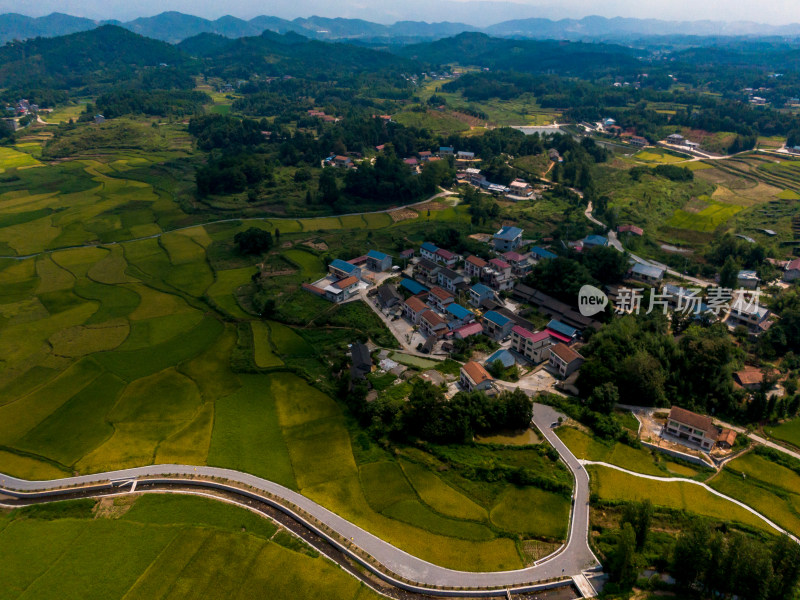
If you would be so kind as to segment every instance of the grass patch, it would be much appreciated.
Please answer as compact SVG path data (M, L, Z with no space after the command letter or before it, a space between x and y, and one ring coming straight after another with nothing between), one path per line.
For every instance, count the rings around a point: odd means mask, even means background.
M258 367L267 368L279 366L284 364L282 360L276 355L271 343L269 327L266 323L259 321L253 321L251 324L254 346L254 359L255 363Z
M492 509L490 515L492 522L499 527L508 531L559 540L565 539L571 504L569 499L557 494L531 487L521 488L509 487Z
M796 447L800 447L800 418L787 421L786 422L776 426L768 426L763 429L772 437L788 443Z
M764 521L740 507L714 495L701 487L687 482L659 482L644 479L601 466L587 466L590 475L592 490L601 500L622 501L641 501L649 499L653 505L680 510L728 522L732 521L747 525L772 533L775 532Z

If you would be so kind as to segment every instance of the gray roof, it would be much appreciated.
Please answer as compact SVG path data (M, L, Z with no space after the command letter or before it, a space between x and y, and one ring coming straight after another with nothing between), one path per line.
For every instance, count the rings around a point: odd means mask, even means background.
M636 263L632 268L632 272L636 274L649 277L658 279L662 278L664 274L664 270L663 268L652 265L640 263Z

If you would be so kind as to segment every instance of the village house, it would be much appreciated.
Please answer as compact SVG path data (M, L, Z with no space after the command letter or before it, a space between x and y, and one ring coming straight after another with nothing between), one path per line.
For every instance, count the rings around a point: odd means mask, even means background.
M469 301L471 305L477 308L486 300L490 300L494 298L494 294L493 290L484 284L478 283L470 288L469 293L470 298Z
M490 287L497 291L503 291L513 288L514 282L512 275L512 268L510 264L498 258L489 259L489 264L485 272L486 279Z
M378 303L385 309L389 309L399 304L402 299L394 285L384 284L378 288L377 293Z
M740 294L736 294L725 322L731 330L739 326L744 326L752 335L757 335L768 329L771 324L769 318L771 313L767 308L750 299L746 299Z
M665 428L666 433L697 446L706 451L710 451L718 440L719 430L713 423L712 419L705 415L701 415L674 405L670 411Z
M432 155L431 151L422 151L418 153L418 154L420 161L424 162L428 162L432 157Z
M663 279L665 271L663 268L648 264L638 263L638 262L633 265L630 272L633 279L647 283L658 283Z
M492 387L493 379L483 366L474 361L470 361L463 366L460 371L460 384L463 389L469 392L476 391L484 391Z
M439 270L443 268L441 266L426 258L422 258L415 264L415 271L418 277L424 280L431 281L436 281Z
M434 286L429 292L427 301L428 305L437 310L443 312L449 304L455 301L454 295L450 292L438 286Z
M508 337L514 324L511 319L494 311L487 311L483 316L484 331L489 336L499 341Z
M500 253L506 252L518 249L522 242L523 230L517 227L511 226L503 226L493 237L493 246L496 251Z
M475 159L475 155L474 152L464 151L458 151L456 154L456 159L459 160L470 161Z
M412 296L405 301L403 305L403 316L409 321L414 324L418 324L421 314L426 311L431 309L418 297Z
M639 136L632 136L627 140L630 144L636 147L642 148L648 145L648 141L646 138Z
M422 313L419 322L420 331L426 338L435 337L439 337L447 331L447 324L445 320L435 312L431 310L427 310Z
M661 293L663 297L667 302L668 307L673 311L684 312L691 314L702 314L708 312L708 307L703 301L702 295L699 289L688 289L672 284L664 284L661 289Z
M442 156L450 156L454 154L454 147L450 146L446 146L442 147L439 147L439 150L437 154L441 157Z
M566 344L571 344L576 340L579 333L577 329L553 318L546 326L545 330L553 337Z
M617 229L617 233L626 233L637 236L641 237L644 233L642 228L634 225L627 224L625 225L620 225Z
M484 260L476 256L472 255L465 259L464 268L465 275L470 278L476 277L476 278L480 279L488 263Z
M529 255L523 255L514 251L509 251L502 255L503 259L509 264L511 265L512 273L515 277L524 277L529 273L532 267L532 262Z
M666 141L668 144L679 145L684 145L685 139L683 135L676 133L674 133L667 136Z
M765 380L765 372L754 366L747 365L742 369L734 373L735 384L749 391L755 391L760 390Z
M519 179L515 179L508 185L508 195L511 196L527 198L533 194L533 187L526 181Z
M334 166L342 168L351 168L355 165L350 157L339 155L335 155L331 161Z
M392 264L392 257L376 250L370 250L367 254L366 265L369 270L377 272L382 272L391 268Z
M800 258L791 261L786 265L783 276L783 280L787 282L791 282L800 279Z
M438 247L433 244L429 242L425 242L421 245L420 252L421 257L435 262L436 258L435 258Z
M584 359L578 352L568 346L564 343L558 343L550 347L549 367L557 373L561 378L565 379L580 367Z
M467 282L465 276L451 269L442 266L437 273L437 280L439 285L451 292L455 293L460 284Z
M556 254L550 251L545 249L538 246L534 246L530 252L530 256L534 263L537 263L543 260L547 260L557 258Z
M501 348L495 352L484 361L484 365L488 368L499 361L503 368L510 368L516 364L516 360L513 354L509 350Z
M549 349L554 343L553 339L547 331L543 331L535 333L516 324L512 329L512 343L511 347L517 352L533 363L537 364L549 358Z
M548 156L551 161L559 163L563 162L563 160L559 153L557 149L553 148L551 148L548 152Z
M415 296L423 293L428 291L427 287L411 279L407 278L403 278L401 281L400 286L411 294Z
M340 259L334 259L329 265L329 272L338 279L343 279L352 276L360 279L362 274L360 267L349 262L344 261Z
M366 378L366 375L370 373L373 365L369 350L366 345L359 343L355 343L350 346L351 359L352 363L350 371L351 376L351 380L362 380Z
M453 337L457 339L465 339L473 335L483 334L483 329L481 323L474 322L460 327L453 330Z
M464 307L459 304L453 302L448 304L445 310L445 316L448 320L448 327L451 329L457 329L465 325L474 321L474 314Z
M359 279L354 276L349 276L325 287L325 296L327 300L336 303L340 303L348 299L358 292Z
M446 266L452 268L457 264L459 257L458 255L447 250L439 248L434 255L434 261L438 263Z
M602 235L592 234L585 237L582 241L583 247L589 247L600 246L604 247L608 245L608 239Z
M757 289L759 282L759 278L755 270L740 270L737 275L737 284L739 288L746 289Z

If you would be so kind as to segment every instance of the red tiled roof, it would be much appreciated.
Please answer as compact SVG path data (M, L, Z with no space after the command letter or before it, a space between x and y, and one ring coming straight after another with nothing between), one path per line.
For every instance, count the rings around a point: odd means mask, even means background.
M340 289L344 289L358 282L358 278L354 276L350 276L335 283L334 286Z
M432 310L428 310L423 314L421 318L430 324L434 328L441 326L446 325L446 321L436 313Z
M701 415L680 407L672 406L669 415L669 419L676 421L679 423L687 425L695 429L702 430L711 438L716 439L718 435L718 430L713 424L711 417L705 415Z
M572 339L562 334L551 329L547 328L545 332L552 337L563 342L567 343L572 341Z
M476 256L472 255L467 257L466 261L474 265L479 268L483 268L487 265L486 261Z
M717 443L725 443L732 447L735 442L737 436L736 432L732 430L727 428L723 428L720 432L719 436L717 439Z
M487 372L485 368L475 361L469 361L461 368L471 380L477 385L485 381L489 381L493 380L492 376Z
M436 254L440 256L446 260L450 260L456 256L455 254L447 250L441 248L437 249Z
M800 270L800 258L793 260L786 265L786 270Z
M517 262L522 260L524 259L523 255L513 251L505 252L502 256L508 260L513 262Z
M566 363L569 364L575 360L583 358L580 354L565 344L560 342L551 348L551 352L553 353Z
M325 296L325 290L317 286L307 283L303 283L302 288L310 292L321 296Z
M518 325L512 326L512 332L516 333L522 337L529 339L535 342L541 341L550 337L551 337L550 331L546 330L538 332L532 332Z
M622 225L618 227L618 232L622 233L627 232L633 233L640 236L643 235L643 229L637 226L633 225Z
M493 265L500 269L505 269L510 268L510 265L504 261L496 258L492 258L489 262Z
M416 313L422 310L427 308L424 302L419 298L412 296L405 301L405 303L412 311Z
M483 331L482 325L479 323L471 323L453 330L453 334L461 334L462 337L466 337L480 333Z
M438 286L434 286L429 293L437 297L438 299L443 300L455 297L452 293Z

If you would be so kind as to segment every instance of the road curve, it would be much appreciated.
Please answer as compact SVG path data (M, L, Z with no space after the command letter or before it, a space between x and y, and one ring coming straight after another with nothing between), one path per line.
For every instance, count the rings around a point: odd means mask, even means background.
M561 415L551 407L534 403L533 422L554 447L575 478L575 483L568 541L559 552L533 566L513 571L493 572L464 572L438 566L413 556L368 532L300 494L274 482L242 472L216 467L182 465L154 465L47 481L30 481L0 474L0 493L55 491L60 488L168 475L185 475L211 479L224 480L253 488L279 498L297 507L344 538L349 540L363 552L379 562L389 573L424 586L458 588L499 588L517 586L533 582L580 575L585 570L598 566L598 562L588 545L589 491L588 475L578 459L571 453L550 427ZM198 480L193 485L203 485Z

